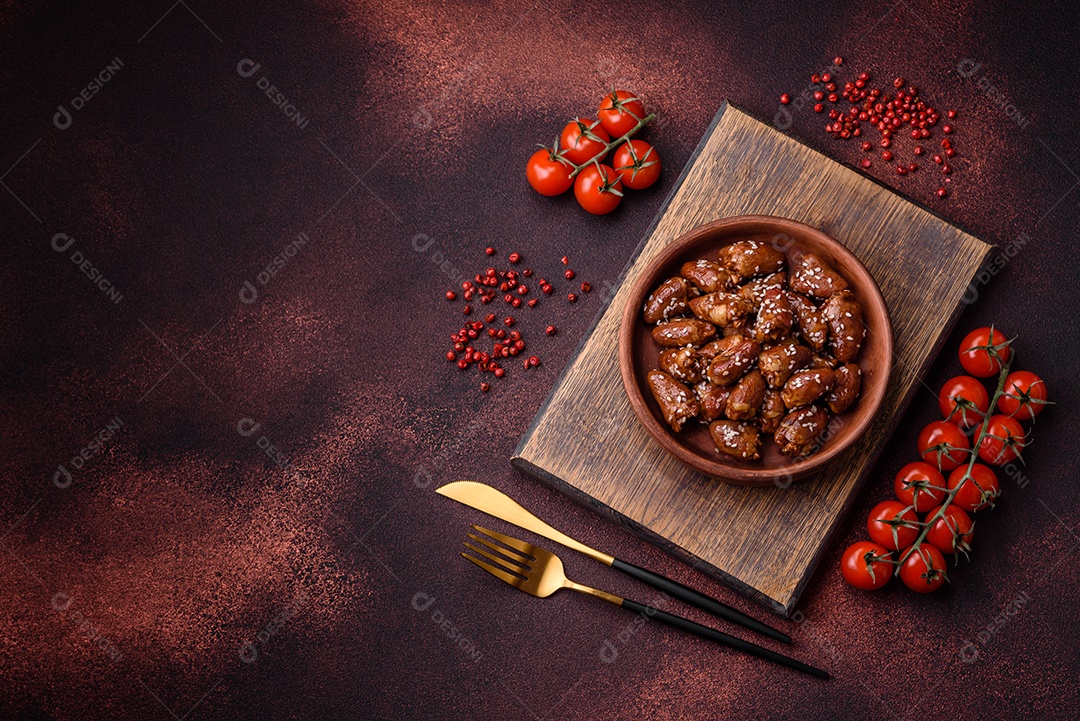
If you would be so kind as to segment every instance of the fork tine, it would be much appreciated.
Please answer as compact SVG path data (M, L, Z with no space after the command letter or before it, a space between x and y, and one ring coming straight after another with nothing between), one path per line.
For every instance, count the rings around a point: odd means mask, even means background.
M536 559L533 557L518 553L517 551L496 545L481 535L466 533L467 537L485 545L487 547L506 557L516 564L528 568Z
M495 539L511 548L515 549L530 560L537 560L533 553L535 547L525 542L514 538L479 526L474 524L472 528Z
M513 586L518 587L522 580L516 576L510 574L463 552L459 554L464 558L503 581Z
M465 541L463 545L478 554L493 561L500 567L512 573L527 577L529 569L526 567L513 561L490 553Z

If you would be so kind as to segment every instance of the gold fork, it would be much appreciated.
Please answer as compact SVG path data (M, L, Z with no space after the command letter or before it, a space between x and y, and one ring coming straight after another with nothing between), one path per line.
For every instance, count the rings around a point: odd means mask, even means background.
M496 565L463 552L462 556L489 573L516 588L539 598L547 598L560 589L566 588L596 597L639 614L646 618L664 623L702 638L716 642L820 678L829 679L829 673L778 653L694 622L612 594L574 582L566 577L561 560L553 553L528 543L475 525L471 525L480 535L467 532L467 537L481 545L474 545L466 539L464 546ZM504 545L497 545L487 538L497 541Z

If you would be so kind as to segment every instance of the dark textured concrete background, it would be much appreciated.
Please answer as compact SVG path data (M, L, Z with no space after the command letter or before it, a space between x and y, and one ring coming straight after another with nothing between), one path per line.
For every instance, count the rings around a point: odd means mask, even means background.
M150 3L6 5L0 21L4 129L0 306L3 453L0 495L0 717L26 719L127 718L942 718L947 716L1073 718L1079 715L1076 605L1077 438L1068 421L1077 401L1074 242L1078 218L1077 11L1072 3L794 3L536 4L217 3L164 0ZM872 173L999 246L1023 246L965 313L926 381L933 388L959 371L953 349L966 329L993 322L1018 337L1019 364L1043 374L1058 405L1039 418L1022 485L1007 477L998 509L979 515L973 560L955 570L949 591L923 598L894 586L873 596L851 590L837 572L837 559L912 452L918 429L938 413L929 391L918 395L826 556L789 629L799 656L836 674L824 684L653 626L636 628L626 612L573 595L531 600L457 559L459 537L479 516L432 493L436 484L463 477L493 482L567 532L765 616L764 611L508 467L507 459L597 310L603 293L593 292L575 306L549 298L521 318L540 368L512 374L483 396L475 372L461 373L441 357L460 318L441 297L452 282L432 261L441 257L468 276L488 265L482 247L521 251L539 274L555 275L562 254L598 289L615 279L719 106L726 98L770 120L781 92L799 92L836 54L885 80L903 74L940 107L959 110L953 197L941 203L928 176L898 177L878 162ZM641 93L664 122L648 132L666 163L662 181L605 219L586 216L571 199L539 198L523 182L524 159L574 114L591 112L612 80ZM790 132L844 163L858 162L858 148L823 136L821 117L803 111ZM649 591L575 556L567 561L576 578L648 601ZM257 87L263 76L307 119L300 128ZM265 286L257 274L303 232L306 240ZM76 110L72 102L111 63L113 75ZM998 104L990 84L1019 110L1026 128ZM89 278L91 266L115 288L113 299ZM89 441L110 424L119 429L94 449ZM52 121L61 103L72 117L65 130ZM236 71L244 58L261 65L250 78ZM240 302L246 280L259 292L253 303ZM617 645L618 658L601 660L606 639Z

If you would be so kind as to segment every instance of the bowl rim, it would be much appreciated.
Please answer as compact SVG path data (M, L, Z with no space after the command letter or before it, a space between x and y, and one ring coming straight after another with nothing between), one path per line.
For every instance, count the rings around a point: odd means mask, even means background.
M787 487L779 482L781 478L789 482L807 477L827 465L862 436L880 410L893 368L893 334L888 308L875 279L858 258L842 243L821 230L796 220L771 215L749 214L722 218L691 228L672 241L647 264L634 282L624 307L619 330L618 354L622 384L635 414L646 430L667 452L698 471L710 477L741 485ZM884 375L875 397L860 398L860 403L870 403L870 408L856 424L845 440L788 466L756 469L734 467L700 455L676 441L674 433L654 416L636 379L633 352L634 331L640 317L640 309L652 284L650 280L657 269L668 264L689 247L717 233L734 230L784 232L796 238L810 236L846 258L865 278L850 279L864 294L876 297L882 313L883 328L875 328L874 333L882 337L884 345L884 365L877 370Z

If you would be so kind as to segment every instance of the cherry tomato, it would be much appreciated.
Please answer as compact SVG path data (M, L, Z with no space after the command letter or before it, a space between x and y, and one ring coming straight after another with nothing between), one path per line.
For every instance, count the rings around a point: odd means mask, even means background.
M1014 371L1007 376L1003 389L1003 394L999 398L997 407L1000 412L1019 420L1029 420L1042 411L1047 399L1047 390L1045 382L1037 375L1028 371Z
M658 180L661 170L660 158L654 147L644 141L638 140L629 140L617 149L613 158L613 166L620 175L623 183L626 187L636 190L642 190L652 185Z
M945 568L945 560L940 550L933 545L924 543L910 553L902 564L900 570L900 577L903 583L910 589L919 593L930 593L940 588L946 579Z
M527 165L527 179L531 186L539 193L546 196L554 196L564 193L572 187L574 181L570 176L573 169L569 163L562 161L551 149L541 149L534 153L530 158Z
M952 378L943 385L938 397L940 409L946 421L954 423L963 428L970 428L980 423L985 417L989 410L990 399L983 382L976 378L964 375Z
M582 207L589 212L598 215L610 213L618 206L622 198L622 184L617 173L609 166L597 164L592 164L583 169L577 176L574 187L575 196Z
M892 558L891 553L883 547L875 543L864 541L855 543L848 548L843 555L841 563L842 574L846 581L857 588L864 590L877 590L887 584L892 575L893 567L889 562Z
M954 504L950 504L942 513L942 517L937 519L929 529L924 540L931 544L944 554L963 552L970 550L970 544L973 534L972 529L973 523L969 515ZM927 513L927 519L931 518L939 511L940 506Z
M918 536L919 531L917 527L906 523L913 524L919 522L915 512L899 501L889 500L880 503L872 509L867 521L867 529L872 540L889 550L895 550L912 544Z
M994 465L1005 465L1017 459L1025 446L1025 437L1023 429L1017 419L1004 415L995 415L990 418L986 433L978 451L979 457L987 463Z
M968 512L975 512L994 505L994 501L1000 494L1000 486L995 473L988 466L978 463L972 465L970 478L965 478L967 470L966 466L959 467L952 472L948 479L948 489L951 491L960 485L960 490L954 495L952 504Z
M974 330L965 337L960 345L959 360L966 372L973 376L984 378L993 376L1001 370L1001 362L1007 362L1010 355L1011 350L1008 346L996 348L997 357L987 350L989 346L1000 346L1008 340L1000 330L983 327Z
M619 138L634 129L640 120L644 119L646 115L643 104L633 93L625 90L615 90L605 96L598 111L598 117L604 129L614 138Z
M969 439L957 425L943 421L934 421L925 426L918 438L918 450L925 461L943 470L952 470L968 459Z
M894 490L897 497L905 506L913 506L916 512L923 513L941 503L946 493L944 477L936 468L928 463L919 461L907 464L898 473L894 481Z
M597 157L605 148L610 136L597 120L586 118L577 118L566 125L560 136L560 144L564 148L562 156L576 165L581 165L594 159L601 161L603 157Z

